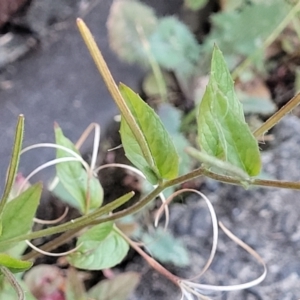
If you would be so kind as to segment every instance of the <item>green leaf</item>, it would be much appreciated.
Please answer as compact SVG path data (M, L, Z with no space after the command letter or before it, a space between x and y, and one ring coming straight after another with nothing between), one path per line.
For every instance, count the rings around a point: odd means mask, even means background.
M198 139L201 150L212 156L228 162L241 169L251 176L259 174L261 167L260 153L257 142L245 121L242 106L236 96L232 79L221 52L216 46L213 52L211 67L211 73L209 82L202 100L199 106L197 121L198 121Z
M19 163L20 158L20 154L22 146L23 137L24 129L24 117L23 115L19 115L18 121L17 123L14 141L14 145L12 150L12 154L8 170L7 177L5 185L3 194L0 201L0 217L2 216L3 210L9 198L15 179Z
M275 104L272 100L268 98L255 97L248 96L247 98L246 94L241 101L243 108L245 114L250 114L250 113L254 114L269 115L273 114L277 109L276 105Z
M23 261L12 257L7 254L3 253L0 253L0 265L3 266L7 267L11 272L15 273L22 272L28 269L32 266L33 263L28 261Z
M153 56L159 64L161 66L169 70L172 70L187 76L192 74L195 70L195 68L199 59L200 49L196 39L186 25L174 17L166 17L161 19L155 31L151 36L149 40Z
M138 62L143 65L149 65L147 50L144 45L143 39L148 40L157 24L157 19L154 10L148 6L137 1L126 1L120 0L118 1L114 1L111 7L107 24L109 40L111 47L119 57L121 59L127 62L132 63Z
M20 235L25 234L31 229L34 217L40 200L42 189L42 184L38 183L25 190L21 195L7 203L4 209L2 219L2 234L0 237L0 242L16 237ZM0 251L4 251L14 246L16 244L10 244L0 247Z
M196 10L195 11L200 9L206 5L208 1L209 0L184 0L184 2L185 6L192 10Z
M158 76L152 72L149 72L145 77L143 80L142 87L143 92L144 92L148 99L149 98L156 98L158 97L162 98L161 93L161 89L159 80L159 76ZM166 94L168 89L169 90L176 89L178 85L173 75L168 72L164 71L161 70L162 80L165 84L166 90Z
M4 276L1 276L0 279L0 287L1 285L0 294L0 299L11 300L16 300L16 291L14 287L6 280ZM22 273L16 273L18 274L14 274L14 276L21 287L25 293L26 300L38 300L29 292L29 288L21 278L22 277Z
M26 242L24 241L20 242L19 242L11 248L5 251L5 253L13 257L20 258L25 251L28 246Z
M127 300L132 292L136 287L140 280L140 274L133 272L127 272L119 275L110 280L104 280L99 283L89 290L89 296L95 300Z
M275 28L279 25L289 12L290 6L287 1L277 0L273 0L271 1L262 1L245 5L241 9L232 11L214 14L212 17L212 29L205 42L205 47L208 52L211 49L213 44L217 43L224 53L227 62L235 60L234 65L240 61L235 55L241 55L245 57L252 55L257 49L262 48L264 42L273 32ZM259 61L263 63L263 53L262 53Z
M178 174L183 175L189 172L191 168L192 163L190 158L185 151L186 147L190 146L190 143L180 131L182 111L167 103L164 103L159 106L158 110L158 114L170 136L174 144L178 154L179 158L179 170Z
M120 133L124 150L127 158L140 170L141 170L146 177L148 181L152 183L152 184L156 184L158 182L158 178L159 178L156 174L156 173L148 163L144 157L140 147L125 120L122 117L121 122Z
M92 176L89 178L87 172L79 161L71 161L69 162L57 163L56 168L57 175L61 183L67 192L72 196L67 198L69 204L79 209L83 213L87 213L89 209L95 209L101 206L103 201L103 190L98 179ZM72 142L64 136L62 131L60 127L56 126L55 131L56 143L69 149L80 155L78 151ZM69 153L61 149L57 149L57 158L71 157L73 156ZM77 201L75 202L72 201L72 197Z
M79 249L74 253L69 256L69 261L74 267L90 270L99 270L113 267L122 261L126 255L129 249L128 243L115 231L113 222L102 223L91 228L78 238L77 245L81 245Z
M156 259L163 263L171 263L179 267L184 267L189 265L189 256L185 246L180 240L175 238L171 233L162 229L158 228L153 234L144 233L141 235L141 239L145 245L148 252Z
M73 206L78 207L77 204L77 200L68 192L60 181L59 181L51 191L51 192L61 200ZM50 186L51 188L51 183Z
M156 184L159 179L172 179L176 177L178 173L179 161L178 155L171 139L164 127L161 121L152 108L151 108L135 93L125 85L121 84L119 88L121 92L143 135L153 160L151 165L146 161L138 143L137 142L134 137L131 130L122 116L120 131L122 142L126 155L131 162L144 173L147 178L152 184Z
M227 0L227 1L222 3L222 11L232 11L236 9L240 9L245 3L246 5L245 1L246 2L245 0Z
M246 173L241 169L225 161L223 161L215 157L209 155L203 152L197 150L189 146L186 150L188 154L195 158L204 164L205 167L208 168L214 172L221 174L227 175L238 178L243 183L246 188L250 179L247 173Z

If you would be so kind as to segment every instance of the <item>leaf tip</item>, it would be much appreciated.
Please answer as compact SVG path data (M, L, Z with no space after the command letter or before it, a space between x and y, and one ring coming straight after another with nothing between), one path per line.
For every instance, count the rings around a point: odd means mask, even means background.
M120 82L119 81L118 87L120 91L121 92L125 90L127 89L125 88L128 88L124 83Z
M81 18L77 18L76 21L76 23L78 27L83 25L84 23L84 22Z
M42 189L43 187L43 183L44 182L40 181L36 183L37 187L37 188Z
M213 56L216 54L221 54L222 56L222 52L216 43L214 43L213 52Z
M55 130L60 128L59 124L55 121L54 124L54 128Z

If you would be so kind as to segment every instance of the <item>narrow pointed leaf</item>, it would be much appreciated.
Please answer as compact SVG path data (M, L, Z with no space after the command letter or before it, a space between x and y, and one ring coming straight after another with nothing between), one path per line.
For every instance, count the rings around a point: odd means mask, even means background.
M142 171L150 182L154 184L160 179L173 179L178 175L179 159L174 144L164 126L159 118L152 108L149 107L138 95L125 85L121 84L119 88L121 92L143 135L152 157L152 161L151 164L145 159L139 145L135 139L133 134L126 121L122 117L120 132L123 146L127 157L134 165Z
M168 70L172 70L185 76L189 76L193 74L196 68L199 58L200 48L196 39L187 26L177 18L173 17L165 17L160 20L156 29L151 36L149 40L150 45L153 56L159 65Z
M90 270L99 270L113 267L122 261L126 255L129 249L129 245L114 229L113 222L107 222L95 226L90 229L80 236L77 242L77 245L81 245L79 249L74 253L69 256L69 261L74 267Z
M0 253L0 265L3 266L7 267L12 273L22 272L28 269L32 266L33 263L28 261L23 261L12 257L7 254L3 253Z
M20 115L18 119L18 122L16 128L14 143L12 154L9 166L7 175L7 179L5 185L3 194L1 198L0 205L0 216L1 216L4 208L8 199L14 183L19 163L20 158L20 154L22 146L23 137L24 129L24 116Z
M72 196L65 199L75 199L75 202L70 200L69 204L79 209L82 213L86 213L88 209L93 209L97 208L101 206L103 201L103 190L98 179L92 176L89 178L87 172L79 161L69 161L71 162L57 163L56 168L57 175L61 183L66 191ZM73 151L79 154L73 143L65 137L61 129L57 126L55 129L56 144L64 146ZM57 152L57 158L72 157L72 155L64 150L58 149Z
M22 193L21 195L7 203L4 209L2 219L2 234L0 237L0 242L16 237L20 235L25 234L31 229L34 217L41 197L42 185L39 183L32 186ZM13 244L8 244L0 247L0 251L4 251L15 245Z
M260 173L261 165L260 154L257 141L251 132L245 120L241 103L237 98L234 89L234 84L221 52L216 46L213 52L211 67L211 73L209 82L202 100L199 106L198 117L198 139L201 150L212 156L228 162L235 166L240 168L252 177Z

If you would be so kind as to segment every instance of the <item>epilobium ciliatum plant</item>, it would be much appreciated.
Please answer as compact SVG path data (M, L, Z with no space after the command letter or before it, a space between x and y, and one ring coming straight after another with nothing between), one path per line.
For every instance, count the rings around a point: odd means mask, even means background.
M266 180L257 178L261 170L261 161L257 138L261 137L300 102L300 94L296 95L289 103L276 113L252 134L245 120L241 105L236 96L232 79L220 50L215 46L213 50L210 79L197 112L198 132L198 149L190 147L185 150L201 162L201 167L178 177L180 159L172 140L156 113L134 92L123 84L117 86L90 32L82 20L78 19L77 24L85 42L107 86L121 113L121 124L120 133L125 154L135 167L113 164L116 166L131 169L151 183L154 187L150 193L131 206L118 212L113 211L133 197L133 191L103 206L103 191L100 183L96 177L97 171L108 166L95 167L100 137L100 128L95 123L90 126L76 145L66 138L57 124L55 128L56 144L43 144L35 145L23 150L23 152L37 147L51 147L56 149L56 159L46 163L32 172L19 187L15 197L11 197L21 152L24 122L23 116L19 117L12 157L0 206L0 271L17 292L19 299L26 299L22 286L12 273L23 272L32 266L32 261L39 253L33 251L20 258L26 241L32 247L42 253L52 255L48 252L76 236L77 244L75 249L60 255L66 255L70 264L81 269L90 270L98 270L110 268L122 261L131 245L154 268L177 285L182 292L182 299L205 299L204 290L227 291L248 288L261 282L266 277L266 267L261 257L252 249L236 237L220 222L219 226L228 236L257 259L263 268L262 274L255 280L238 285L228 286L211 286L180 278L171 273L141 249L141 245L128 237L116 224L116 220L134 213L140 210L157 197L161 198L163 203L155 221L156 225L163 210L168 214L167 206L177 194L193 191L205 200L212 218L213 230L213 245L209 259L199 277L209 268L216 250L218 237L218 222L212 205L207 197L198 191L190 189L179 190L166 200L163 195L164 190L200 176L205 176L230 184L241 185L246 188L252 186L278 187L292 189L300 189L300 183L284 181ZM82 216L68 222L31 233L31 229L43 186L39 183L24 189L29 178L41 169L56 164L56 178L53 186L60 184L66 195L65 200L80 211ZM78 150L84 139L95 128L94 148L90 165L83 160ZM64 233L38 249L28 241L57 233ZM28 292L28 299L35 299Z

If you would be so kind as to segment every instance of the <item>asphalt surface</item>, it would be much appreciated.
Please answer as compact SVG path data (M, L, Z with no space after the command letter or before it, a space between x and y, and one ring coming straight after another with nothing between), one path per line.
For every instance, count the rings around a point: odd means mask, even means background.
M1 142L0 151L0 163L1 187L3 187L5 175L9 160L13 142L14 130L19 113L24 114L26 119L25 126L24 147L35 143L54 142L53 127L54 121L60 125L65 133L74 142L91 122L98 122L104 129L117 111L113 102L105 86L92 61L77 29L75 21L78 15L74 15L64 23L63 29L52 29L46 39L42 40L41 45L21 60L8 65L1 73L1 80L10 82L11 88L0 90L0 122L1 126L0 137ZM95 6L84 18L93 33L117 82L121 81L136 90L144 72L136 67L122 64L110 50L107 38L106 21L111 1L97 1ZM21 161L20 169L25 175L40 164L54 157L54 150L41 149L24 155ZM48 180L54 171L47 170L36 176L36 180Z

